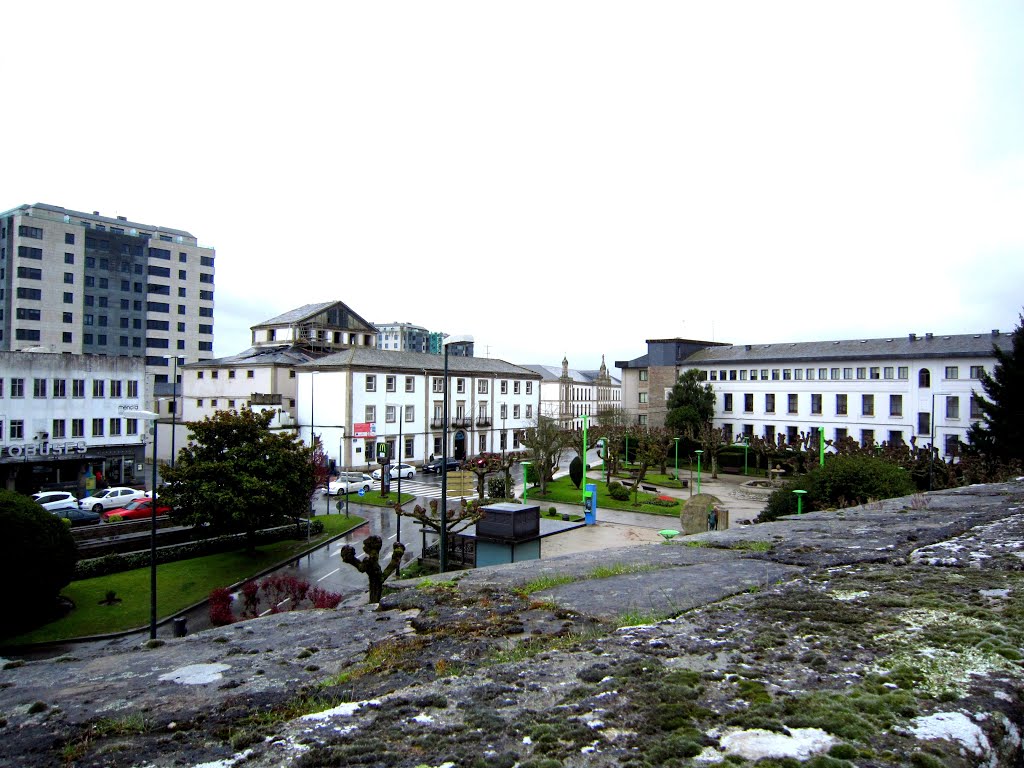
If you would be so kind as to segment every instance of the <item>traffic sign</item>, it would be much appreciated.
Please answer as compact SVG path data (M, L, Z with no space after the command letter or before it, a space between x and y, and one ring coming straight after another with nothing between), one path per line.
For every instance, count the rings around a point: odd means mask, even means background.
M358 495L361 497L365 496L367 491L365 487L361 487L358 492Z

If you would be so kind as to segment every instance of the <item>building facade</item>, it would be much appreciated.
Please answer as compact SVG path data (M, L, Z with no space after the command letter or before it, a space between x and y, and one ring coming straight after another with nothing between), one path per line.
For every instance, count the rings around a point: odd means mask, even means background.
M132 221L122 216L110 217L39 203L18 207L0 214L0 350L15 350L36 346L60 353L142 357L152 385L146 389L150 396L173 395L173 370L189 362L212 357L215 259L215 249L199 245L195 236L186 231ZM147 408L160 411L158 402L149 402Z
M829 441L849 437L865 445L915 442L918 447L933 445L945 456L956 456L971 424L981 418L973 393L982 391L979 381L983 371L992 374L995 362L992 345L1009 350L1012 338L995 330L988 334L930 335L871 339L751 345L710 345L666 366L652 366L652 360L668 361L666 349L655 355L652 346L671 345L681 340L650 341L648 355L625 364L624 375L639 404L647 405L648 423L664 424L665 404L673 383L684 370L696 367L716 392L715 422L733 441L752 434L775 441L780 435L791 442L822 429Z
M144 483L143 462L149 424L132 413L145 409L145 366L143 357L62 353L43 351L6 351L0 355L0 487L25 493L54 489L67 490L80 496L105 481L111 485L140 485Z
M444 357L425 353L401 352L355 347L299 366L297 376L298 419L303 440L308 443L313 433L322 440L328 457L341 467L365 469L376 461L372 447L379 442L389 443L393 460L419 464L442 455L444 428ZM540 403L539 374L500 360L449 356L449 386L448 455L460 459L481 453L521 450L521 431L534 425Z
M425 328L410 323L398 322L390 323L376 323L375 325L378 330L377 341L377 347L386 350L424 352L430 351L430 332Z
M598 424L598 416L602 411L621 408L621 381L609 374L603 355L599 370L582 370L570 369L567 358L563 359L561 367L532 364L522 366L541 375L541 414L556 420L563 429L582 429L584 416L588 416L588 425Z

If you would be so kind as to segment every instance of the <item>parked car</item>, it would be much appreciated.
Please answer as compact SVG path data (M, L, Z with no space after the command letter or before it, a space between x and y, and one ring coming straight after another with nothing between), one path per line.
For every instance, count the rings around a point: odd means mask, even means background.
M423 471L436 474L440 474L443 463L441 459L437 459L436 461L426 464L422 467ZM461 461L452 457L447 457L447 467L445 471L449 472L459 470L461 466Z
M51 513L65 519L69 520L72 527L78 527L84 525L98 524L100 518L100 514L88 509L82 509L77 506L66 506L52 509L49 510Z
M413 478L415 475L415 468L408 464L403 464L399 463L390 465L390 478L393 480L400 477L405 478ZM372 479L378 481L382 479L382 470L379 468L372 473Z
M359 491L361 489L369 490L372 486L372 480L369 474L357 472L341 472L338 476L337 480L328 484L328 495L346 494Z
M114 487L101 490L81 500L81 505L97 513L101 513L106 510L124 507L136 499L146 497L145 491L124 487Z
M50 510L61 507L76 506L80 505L79 499L69 492L61 491L44 491L33 494L32 498L45 509Z
M151 517L152 511L152 500L148 498L140 498L130 502L126 507L107 510L100 515L100 522L104 523L111 522L118 522L128 520L147 519ZM170 507L161 503L158 498L156 512L158 516L168 515L172 511Z

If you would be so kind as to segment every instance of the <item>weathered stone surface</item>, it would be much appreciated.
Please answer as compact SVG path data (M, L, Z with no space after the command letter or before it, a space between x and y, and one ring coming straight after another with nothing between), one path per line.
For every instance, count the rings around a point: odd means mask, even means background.
M468 572L431 585L399 582L377 611L364 606L270 616L145 648L124 641L84 647L61 659L5 663L0 674L0 765L153 766L243 765L492 766L608 766L707 765L731 756L809 759L830 750L834 766L1020 766L1024 639L1024 483L1017 482L918 496L674 540ZM652 623L620 628L645 617Z

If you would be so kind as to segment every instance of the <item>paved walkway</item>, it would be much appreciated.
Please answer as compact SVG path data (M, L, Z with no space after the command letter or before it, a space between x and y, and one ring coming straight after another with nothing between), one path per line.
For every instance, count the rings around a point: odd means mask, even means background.
M567 554L592 551L624 546L662 542L663 538L657 532L663 529L679 529L679 517L602 508L599 505L596 524L543 539L542 559ZM716 479L702 478L701 493L717 496L730 513L730 525L735 526L754 519L764 507L768 496L744 488L742 484L752 478L736 475L721 475ZM696 489L663 488L659 486L659 491L664 495L686 500L696 493ZM541 500L537 502L545 509L553 506L560 512L581 513L581 506ZM568 473L556 473L556 478Z

